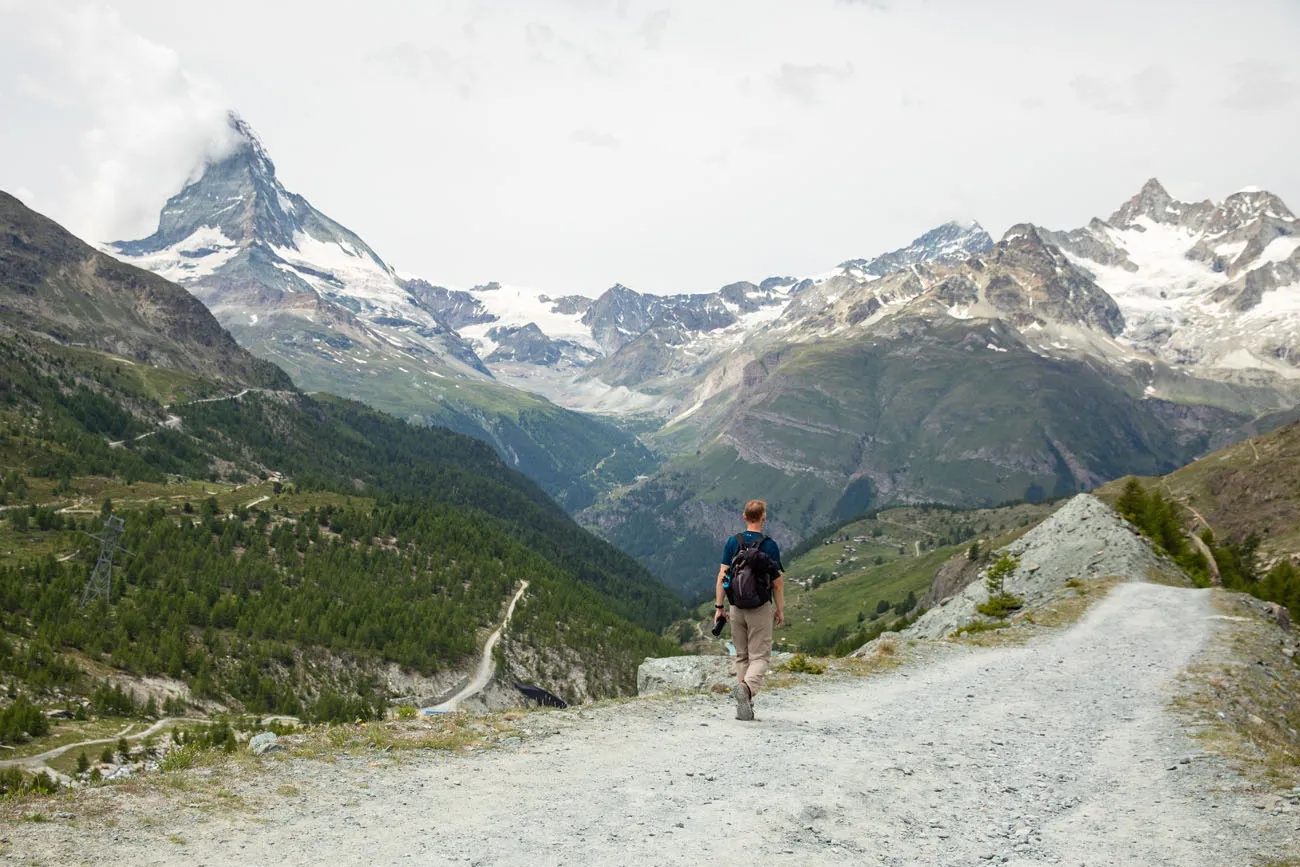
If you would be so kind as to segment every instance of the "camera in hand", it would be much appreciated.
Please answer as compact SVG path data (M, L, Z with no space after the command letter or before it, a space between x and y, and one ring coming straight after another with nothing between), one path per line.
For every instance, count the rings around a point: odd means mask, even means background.
M727 621L725 615L715 620L713 629L712 630L712 635L716 637L719 636Z

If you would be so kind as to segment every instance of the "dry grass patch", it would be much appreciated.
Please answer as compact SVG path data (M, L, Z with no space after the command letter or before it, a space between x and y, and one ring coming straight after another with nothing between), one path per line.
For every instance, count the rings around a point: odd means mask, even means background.
M1180 692L1172 701L1173 708L1188 717L1195 736L1211 751L1234 761L1243 777L1255 785L1284 791L1300 784L1300 665L1280 653L1285 643L1295 646L1295 635L1286 633L1251 610L1240 595L1217 590L1213 598L1223 623L1203 661L1188 668L1181 676Z
M353 725L324 726L278 739L289 748L288 753L271 753L271 757L284 755L328 760L339 755L386 755L396 758L395 754L411 750L470 751L498 747L509 738L520 737L522 733L512 724L524 718L522 713L492 714L477 717L461 712L407 720L392 720Z

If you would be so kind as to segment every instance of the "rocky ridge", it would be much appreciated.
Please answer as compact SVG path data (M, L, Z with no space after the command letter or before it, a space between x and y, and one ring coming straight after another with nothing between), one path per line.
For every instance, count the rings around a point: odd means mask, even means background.
M1027 608L1031 609L1050 599L1064 588L1066 581L1118 576L1126 580L1141 580L1151 573L1169 568L1134 527L1091 494L1080 494L1070 499L1050 517L995 555L1007 554L1020 559L1019 567L1005 585L1007 591L1023 599ZM977 617L976 606L987 600L988 594L982 580L976 580L950 597L941 600L904 631L905 635L921 638L944 638Z
M90 247L47 218L31 210L12 196L0 191L0 331L27 330L64 345L83 346L120 356L128 360L186 371L240 385L291 388L290 380L271 364L253 357L236 343L204 306L183 290L155 274L122 263Z

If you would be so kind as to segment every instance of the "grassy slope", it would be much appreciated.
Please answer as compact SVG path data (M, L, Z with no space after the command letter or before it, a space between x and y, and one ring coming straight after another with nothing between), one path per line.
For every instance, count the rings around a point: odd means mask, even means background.
M602 629L625 635L641 631L610 613L594 616L592 590L604 596L605 602L653 630L679 612L679 603L626 555L582 532L530 481L503 466L485 445L445 431L413 428L346 400L285 395L267 399L253 393L239 403L227 401L176 407L185 418L186 439L196 438L230 460L231 481L169 480L128 482L121 478L78 475L63 481L26 475L24 496L7 495L8 503L41 504L92 517L105 497L111 497L123 515L147 506L161 507L165 514L179 518L186 502L196 507L210 495L224 511L234 511L260 500L257 509L295 515L308 508L332 505L368 510L375 497L454 502L500 528L503 546L530 547L547 558L548 567L567 571L569 578L551 580L539 607L551 616L585 618L572 625L584 631L582 656L597 650ZM185 374L161 370L84 350L68 350L43 345L34 351L67 382L96 383L99 391L144 413L151 425L165 414L155 401L230 391ZM16 431L27 430L25 401L55 384L17 361L27 352L10 345L6 368L8 411L3 412L0 452L5 468L21 470L34 454L58 450L57 444ZM0 559L12 563L46 555L89 554L87 540L73 532L18 531L8 520L0 523ZM259 467L279 469L315 474L315 490L274 492L273 482L234 483ZM599 684L600 692L626 690L631 679L612 673ZM638 659L607 659L608 668L631 671ZM55 418L57 406L41 397L42 417ZM642 644L660 653L669 651L647 634ZM124 454L138 449L129 442Z
M685 450L647 481L619 492L583 515L582 519L688 594L709 580L701 557L723 538L720 518L733 515L744 500L757 496L769 501L773 524L797 540L817 527L871 508L911 502L941 502L968 507L1063 496L1126 473L1166 473L1203 452L1213 438L1244 423L1247 417L1204 406L1185 413L1159 412L1157 403L1140 400L1131 383L1103 375L1084 364L1044 358L1008 339L997 338L1006 352L987 349L989 324L935 321L900 337L826 341L783 347L766 355L753 383L718 397L660 437Z
M1238 541L1254 531L1262 537L1261 551L1275 555L1300 553L1300 422L1294 422L1268 434L1230 446L1194 462L1159 479L1161 489L1206 521L1219 539ZM1120 479L1099 489L1097 495L1113 505L1122 490L1124 481Z
M285 366L299 386L309 391L322 391L360 401L381 411L415 423L438 425L489 443L507 464L534 479L553 497L573 513L591 504L599 493L653 471L658 461L634 436L597 418L568 410L532 394L490 381L432 377L406 372L381 357L362 368L339 364L301 349L287 355L283 347L254 343L252 349Z

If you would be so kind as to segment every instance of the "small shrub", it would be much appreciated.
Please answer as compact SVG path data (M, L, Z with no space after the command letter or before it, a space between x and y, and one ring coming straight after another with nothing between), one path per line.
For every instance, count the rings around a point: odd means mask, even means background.
M413 706L408 704L404 704L397 707L395 711L397 718L401 720L409 720L418 717L418 710Z
M1009 614L1023 607L1023 600L1013 594L1005 593L996 596L991 596L989 600L978 605L976 610L981 614L998 619L1004 618Z
M78 774L87 772L90 766L90 762L88 757L84 750L79 755L77 761L77 770Z
M989 596L987 601L977 606L977 612L993 618L1003 618L1008 614L1023 607L1024 602L1021 598L1006 590L1005 583L1008 578L1012 577L1020 564L1019 558L1003 553L986 572L985 586Z
M100 757L100 762L104 764L111 764L113 761L114 753L112 747L106 745L102 751Z
M826 665L811 659L804 654L798 653L783 666L784 670L796 673L802 673L820 675L826 671Z
M187 744L179 748L173 750L163 757L159 764L160 771L169 772L183 770L193 767L202 749L196 744Z

